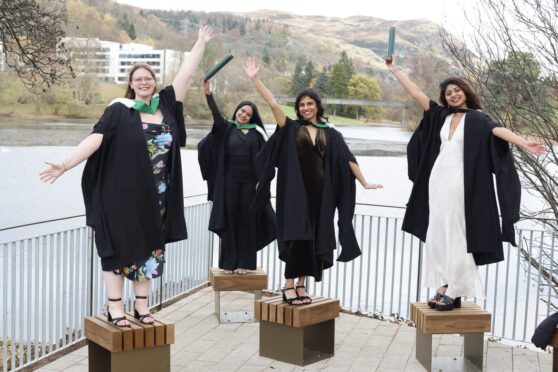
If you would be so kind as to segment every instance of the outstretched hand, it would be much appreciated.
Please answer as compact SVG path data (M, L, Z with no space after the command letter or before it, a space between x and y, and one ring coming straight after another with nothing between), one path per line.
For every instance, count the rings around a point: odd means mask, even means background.
M362 186L366 189L378 189L383 188L383 185L379 184L374 184L366 182L368 183Z
M206 25L199 27L198 38L198 40L201 40L207 43L208 42L215 36L215 32L214 31L210 26Z
M206 80L202 80L202 87L203 91L206 95L210 95L212 94L211 89L211 85L210 81Z
M252 79L258 76L260 66L257 64L255 58L248 58L245 62L244 67L243 67L245 72L247 76L251 79Z
M54 183L57 179L59 177L64 173L65 173L66 169L63 163L54 163L46 161L44 162L49 166L45 170L40 173L40 177L41 181L46 182Z
M526 141L522 147L527 151L533 154L538 156L540 155L544 155L548 150L546 146L536 141Z

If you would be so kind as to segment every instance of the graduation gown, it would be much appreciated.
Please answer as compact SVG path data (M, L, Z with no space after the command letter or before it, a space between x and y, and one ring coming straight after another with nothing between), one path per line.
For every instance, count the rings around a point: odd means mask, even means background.
M235 128L234 124L229 123L220 113L212 95L206 96L207 100L213 115L214 123L211 132L198 143L198 159L203 179L207 181L208 191L208 200L213 202L208 229L223 239L227 226L225 205L226 181L227 146L231 132ZM257 226L254 227L257 234L256 238L257 250L262 249L276 239L275 214L269 199L257 210L251 210L252 213L256 213ZM250 132L247 138L250 142L252 168L254 172L254 180L257 180L256 171L256 154L266 144L265 132L258 127ZM268 190L269 194L269 185L267 185Z
M519 213L521 186L513 161L513 157L508 143L493 135L492 130L499 126L480 110L472 110L467 112L465 119L464 136L464 188L467 252L472 253L477 265L484 265L504 260L502 241L507 241L515 246L515 233L513 224L519 220ZM440 106L431 100L429 110L425 112L419 126L413 135L407 147L408 173L409 179L414 183L404 217L402 229L425 241L429 220L429 200L428 191L430 174L440 150L440 132L446 116L452 113L450 109ZM495 194L493 175L495 175L498 199ZM501 224L498 213L498 203L500 208Z
M275 175L275 168L278 168L276 198L277 237L280 257L285 262L287 242L294 240L314 240L314 232L310 225L308 215L308 200L300 168L297 149L296 138L300 125L297 121L287 118L285 127L278 127L258 155L257 161L259 182L262 187L257 192L253 208L257 208L270 198L268 187ZM317 256L324 262L324 270L332 266L336 244L334 221L335 210L338 210L338 225L341 250L337 260L347 263L361 254L352 223L354 213L356 189L354 176L349 168L349 161L356 162L341 134L333 128L325 128L326 146L323 192L319 220L317 225L318 237L315 243Z
M173 86L168 86L159 93L160 101L159 108L163 115L165 123L170 126L173 139L170 160L169 178L170 182L167 197L167 211L163 221L161 217L156 186L143 132L140 114L137 110L128 107L118 100L113 101L105 110L102 116L93 128L93 133L103 134L101 146L87 161L82 177L82 188L86 212L86 223L94 229L96 244L103 271L115 270L148 257L154 249L164 248L165 243L186 239L187 235L184 213L183 190L181 167L180 147L186 145L186 135L183 114L183 104L176 100Z

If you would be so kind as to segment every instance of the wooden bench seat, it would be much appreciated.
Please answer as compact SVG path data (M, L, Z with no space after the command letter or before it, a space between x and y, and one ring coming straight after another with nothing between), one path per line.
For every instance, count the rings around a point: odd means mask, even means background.
M462 301L462 307L451 311L440 311L429 308L427 302L411 303L411 320L416 324L416 358L428 371L449 370L455 371L462 370L469 370L475 367L482 371L483 363L484 332L491 332L491 313L483 309L476 303ZM432 334L456 334L464 334L464 358L451 357L437 358L432 358Z
M261 294L262 290L267 288L268 282L268 278L267 273L260 268L248 272L244 275L234 274L225 274L220 268L210 268L209 273L209 281L215 292L215 311L220 323L249 322L254 320L254 311L221 311L220 298L221 291L254 291L255 300L261 299Z
M334 352L335 320L340 314L340 304L338 299L332 299L321 297L314 297L312 303L307 305L289 305L282 300L282 296L256 301L255 312L256 319L260 320L260 355L277 360L302 366L310 364L333 356Z
M174 343L174 324L156 319L152 325L143 324L128 313L127 318L130 323L130 327L119 327L107 321L106 316L85 317L85 336L88 340L89 364L89 371L93 372L120 371L128 370L141 371L170 371L170 345Z

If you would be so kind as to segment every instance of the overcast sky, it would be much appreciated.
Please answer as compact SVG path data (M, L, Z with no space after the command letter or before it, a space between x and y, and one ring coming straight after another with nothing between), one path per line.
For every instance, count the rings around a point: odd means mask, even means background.
M355 15L371 16L388 20L400 20L425 18L442 25L453 23L453 18L459 19L463 12L462 7L465 0L456 0L452 1L442 0L345 0L339 1L329 0L243 0L239 1L225 0L205 0L199 1L177 0L115 0L119 2L146 8L205 11L209 12L218 11L247 12L262 9L268 9L286 11L302 15L320 15L332 17L347 17Z

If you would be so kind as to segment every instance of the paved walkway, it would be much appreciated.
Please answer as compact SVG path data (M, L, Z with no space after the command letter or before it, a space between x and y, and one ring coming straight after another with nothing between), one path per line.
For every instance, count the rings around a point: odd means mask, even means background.
M176 323L176 339L171 348L172 371L361 371L426 371L415 359L415 328L360 316L342 314L336 321L335 356L302 368L258 356L258 323L234 324L219 324L214 314L214 294L211 288L206 288L162 310L156 316ZM496 343L489 343L485 350L485 371L520 372L551 371L552 354L516 348ZM37 371L71 371L75 372L88 370L87 347L83 347L43 367ZM433 352L438 356L457 356L462 354L463 338L457 335L434 336ZM241 292L222 292L221 301L222 308L232 310L253 309L253 295Z

